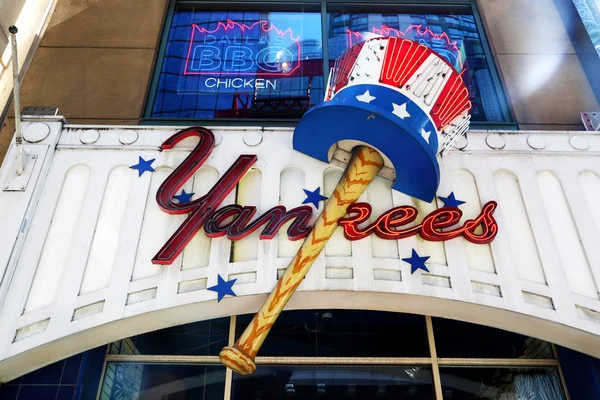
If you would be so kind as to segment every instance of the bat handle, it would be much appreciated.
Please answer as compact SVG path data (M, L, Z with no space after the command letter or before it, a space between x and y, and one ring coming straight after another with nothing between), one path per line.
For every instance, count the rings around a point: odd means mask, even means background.
M233 370L241 374L251 374L257 369L254 360L261 346L279 315L336 229L339 220L346 215L348 207L358 199L383 166L384 162L377 150L364 146L358 146L353 151L352 157L333 193L305 241L288 266L283 276L277 282L276 286L249 325L234 345L223 348L219 356L222 363Z

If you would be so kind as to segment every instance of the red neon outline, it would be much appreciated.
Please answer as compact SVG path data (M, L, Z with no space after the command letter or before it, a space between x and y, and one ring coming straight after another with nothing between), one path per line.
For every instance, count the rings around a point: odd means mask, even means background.
M395 33L396 37L402 38L407 35L410 31L414 30L420 36L425 36L428 34L434 38L438 39L442 39L446 41L447 45L454 48L457 53L457 60L459 61L460 69L463 69L462 61L458 55L460 55L460 51L457 45L457 41L452 42L446 32L439 34L434 33L426 26L422 32L423 26L420 24L412 24L403 31L392 28L383 25L379 28L373 26L371 32L382 36L392 36L391 33ZM350 48L353 44L352 40L353 36L357 38L366 38L363 33L347 29L349 46Z
M152 260L152 264L171 264L194 236L203 226L208 216L215 210L228 194L232 192L244 175L256 161L257 157L253 155L241 155L210 190L203 196L193 201L177 204L173 203L173 198L176 194L203 164L213 150L215 141L213 132L203 127L192 127L175 133L162 144L161 150L168 150L172 148L185 138L196 136L200 138L199 142L185 160L166 178L157 191L156 198L158 205L164 212L176 215L190 213L186 219L166 242Z
M256 206L241 206L236 204L232 204L224 207L212 213L206 220L204 224L205 235L212 238L227 236L228 240L235 241L240 240L246 237L265 225L259 236L260 240L268 240L273 239L283 225L289 221L293 220L287 231L288 239L294 241L305 238L310 232L310 227L308 224L312 216L312 208L309 206L300 206L287 211L285 206L280 205L273 207L251 222L250 221L256 213ZM234 216L234 220L224 225L223 222Z
M430 54L435 54L435 52L429 48L412 40L393 37L389 37L388 42L388 47L386 50L380 78L380 82L397 87L403 87L413 74L422 64Z
M468 89L466 87L462 75L466 70L464 70L459 74L453 73L437 98L436 103L431 109L430 115L436 124L439 130L442 130L458 116L472 108L472 102L470 101Z
M359 42L356 46L352 46L342 57L334 70L334 74L331 79L331 83L330 87L334 88L335 92L339 91L340 89L348 84L350 74L354 66L354 62L357 58L360 53L365 42ZM332 93L328 93L328 101L330 98Z
M396 229L411 223L416 219L418 212L413 206L400 206L389 210L380 215L376 221L362 229L357 226L369 219L372 209L369 203L354 203L348 209L348 215L337 223L344 228L344 235L347 240L354 241L362 239L374 233L379 237L386 240L400 240L418 234L423 240L436 242L450 240L462 236L468 241L477 244L488 244L494 239L498 231L498 226L492 214L498 205L495 201L490 201L483 206L480 214L474 219L468 220L461 226L449 231L442 231L441 229L452 227L458 223L462 215L462 211L456 207L444 207L433 211L426 216L421 223L405 229ZM475 231L478 226L482 226L482 233L476 235Z
M257 21L251 25L241 24L229 19L224 22L220 20L217 24L217 28L213 30L209 30L196 24L192 24L192 33L184 71L184 75L214 75L218 76L231 75L238 76L243 75L250 76L271 76L275 77L282 76L289 76L300 67L301 59L299 36L294 37L290 27L284 31L280 30L274 25L264 20ZM288 35L291 40L296 42L298 51L297 58L297 63L296 67L286 73L264 72L251 73L237 72L192 72L188 71L188 66L190 58L196 30L200 33L205 34L209 34L214 33L221 29L225 31L236 28L240 28L243 32L254 29L259 24L263 32L267 33L273 30L281 37Z

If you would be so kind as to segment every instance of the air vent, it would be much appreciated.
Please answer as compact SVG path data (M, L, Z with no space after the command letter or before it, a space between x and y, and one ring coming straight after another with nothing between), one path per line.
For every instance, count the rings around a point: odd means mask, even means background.
M25 106L22 111L22 115L25 116L54 116L58 115L58 108L56 107L45 107L29 106Z

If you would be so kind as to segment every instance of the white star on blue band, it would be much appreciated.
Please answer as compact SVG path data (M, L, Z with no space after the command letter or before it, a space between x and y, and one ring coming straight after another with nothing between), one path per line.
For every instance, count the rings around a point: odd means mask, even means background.
M375 97L370 95L369 90L366 90L364 94L356 96L356 99L362 102L369 103L375 99L377 98Z

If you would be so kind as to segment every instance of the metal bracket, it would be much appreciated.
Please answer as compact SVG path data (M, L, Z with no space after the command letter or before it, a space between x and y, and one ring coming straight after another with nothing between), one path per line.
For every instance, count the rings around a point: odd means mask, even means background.
M600 131L600 112L595 112L589 111L591 112L581 112L580 115L583 123L585 127L586 131Z
M29 106L24 106L21 114L24 116L58 116L58 107L51 107Z
M6 176L9 177L5 183L4 182L3 191L24 191L26 190L37 160L37 155L29 154L24 153L24 158L23 173L20 175L17 174L17 160L15 159L8 169Z

